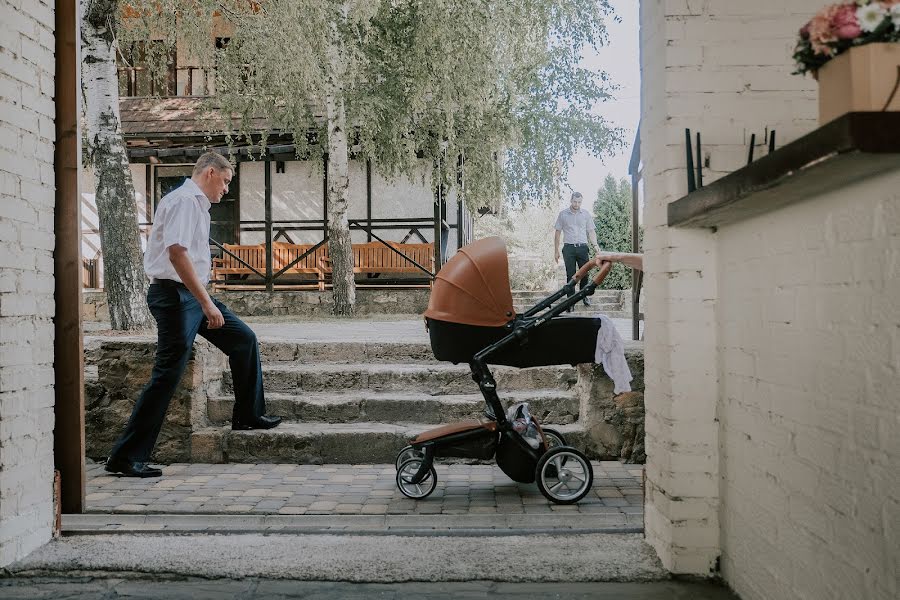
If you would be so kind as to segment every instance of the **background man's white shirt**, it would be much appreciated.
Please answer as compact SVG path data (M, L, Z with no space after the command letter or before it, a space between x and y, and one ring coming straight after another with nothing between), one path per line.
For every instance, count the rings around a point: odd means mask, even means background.
M569 244L587 244L589 239L589 231L594 230L594 222L590 213L586 210L582 208L575 213L569 207L560 212L555 224L555 229L563 232L564 243Z
M148 277L181 281L169 258L167 249L171 246L177 244L187 249L188 256L201 283L205 286L209 281L211 262L209 246L210 212L211 203L199 187L189 177L183 185L164 196L158 205L144 257L144 268Z

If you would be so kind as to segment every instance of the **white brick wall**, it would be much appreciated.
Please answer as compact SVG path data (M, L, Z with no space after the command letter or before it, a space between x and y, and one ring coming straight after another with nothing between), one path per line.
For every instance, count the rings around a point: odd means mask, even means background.
M53 316L54 181L53 176L54 110L53 95L54 66L53 3L34 0L23 3L0 2L0 174L0 566L8 564L50 539L53 519L53 429L54 425Z
M646 334L647 480L646 535L667 568L678 573L710 574L722 552L721 529L729 525L728 507L721 507L718 414L719 390L717 315L721 282L718 259L717 234L704 230L667 228L667 204L686 194L684 129L703 134L704 182L708 183L745 165L751 134L757 137L756 157L764 155L764 135L774 128L779 147L816 127L816 94L813 81L792 76L791 52L797 30L822 3L818 0L767 0L749 3L744 0L641 0L642 137L645 201ZM790 297L773 299L769 310L778 317L791 309ZM747 357L735 355L737 367L747 369Z
M876 599L898 598L900 532L897 526L900 515L900 418L897 387L900 375L900 168L892 174L843 188L809 201L720 229L717 236L720 284L718 319L719 345L722 542L722 573L743 598Z

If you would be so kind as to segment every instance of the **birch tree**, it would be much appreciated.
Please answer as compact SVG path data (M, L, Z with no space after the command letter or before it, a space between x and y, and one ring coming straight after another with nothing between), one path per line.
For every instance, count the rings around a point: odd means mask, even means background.
M610 89L605 77L578 67L582 49L605 42L604 20L611 14L606 0L267 0L250 3L232 0L193 0L188 6L180 0L130 0L130 25L121 29L136 40L152 31L205 64L216 65L216 103L224 114L235 115L232 135L256 141L252 118L267 114L271 127L258 142L264 149L268 132L292 134L299 156L326 161L328 177L328 235L334 282L335 314L351 315L355 302L347 198L349 158L370 159L387 175L412 175L424 160L433 164L432 185L450 187L465 181L465 200L471 207L496 206L506 199L523 204L545 201L566 171L579 146L599 156L613 149L622 136L590 111L594 104L606 98ZM210 25L221 16L234 27L226 47L215 50Z
M116 66L116 16L119 12L118 0L82 0L81 38L82 42L82 87L85 116L85 138L84 159L93 169L96 185L96 202L102 255L104 259L104 283L112 328L120 330L145 329L153 323L145 299L146 285L137 220L135 194L120 124L118 82Z

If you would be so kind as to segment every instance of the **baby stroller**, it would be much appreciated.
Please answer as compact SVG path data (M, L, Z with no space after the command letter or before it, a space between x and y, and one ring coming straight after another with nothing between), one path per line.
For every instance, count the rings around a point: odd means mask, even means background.
M487 460L495 457L499 468L513 480L522 483L536 482L542 494L556 504L576 503L591 491L593 472L589 459L580 451L568 445L560 433L541 426L529 412L527 403L518 403L505 410L501 402L488 364L524 367L586 363L593 362L600 320L592 317L560 317L571 307L593 293L609 272L612 264L604 262L596 278L576 293L575 284L586 276L593 263L586 264L559 290L518 316L513 309L505 244L500 237L481 239L464 247L443 267L435 280L428 308L424 314L433 352L437 359L454 363L467 362L487 405L482 418L445 425L422 433L396 456L396 483L405 497L423 499L436 489L437 477L433 464L436 458L452 457Z

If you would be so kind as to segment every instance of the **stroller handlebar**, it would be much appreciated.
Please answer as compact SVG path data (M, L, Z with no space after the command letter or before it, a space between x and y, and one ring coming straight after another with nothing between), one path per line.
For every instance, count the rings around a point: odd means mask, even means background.
M600 261L595 258L586 263L576 272L572 278L571 282L578 282L587 275L590 270L596 266L600 266L600 269L595 277L594 276L593 283L598 286L599 286L609 273L612 267L612 263L608 261Z

